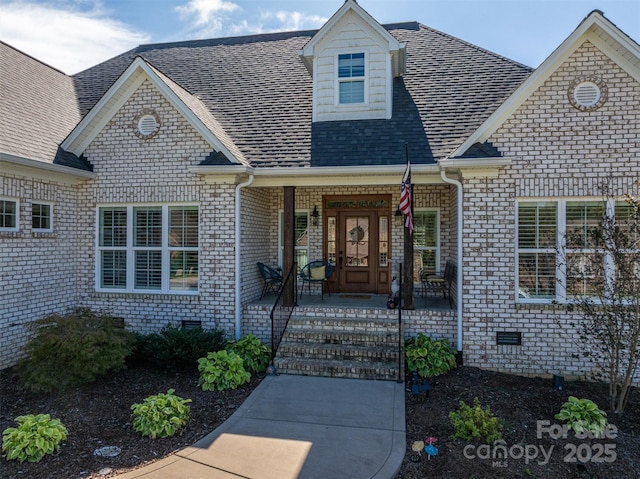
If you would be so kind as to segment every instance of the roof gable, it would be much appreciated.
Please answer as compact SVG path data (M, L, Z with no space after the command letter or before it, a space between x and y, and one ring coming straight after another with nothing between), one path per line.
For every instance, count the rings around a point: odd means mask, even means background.
M354 0L346 0L342 7L329 19L321 29L317 31L305 46L300 50L299 54L310 73L313 73L313 59L317 54L318 47L322 48L329 38L340 33L340 25L346 22L356 22L360 19L358 27L367 29L370 36L375 38L382 47L389 51L392 56L393 75L397 77L404 73L405 53L405 44L401 43L392 35Z
M476 143L484 143L547 79L559 69L562 64L586 42L590 42L640 83L640 46L620 30L599 11L595 10L588 15L574 31L520 86L489 118L452 153L449 157L460 157Z
M247 164L247 160L221 126L217 120L201 101L150 64L140 57L136 57L129 66L93 107L89 112L69 135L61 145L63 149L79 157L117 112L142 84L145 80L149 80L180 114L184 116L187 120L217 152L221 152L230 162L240 164Z

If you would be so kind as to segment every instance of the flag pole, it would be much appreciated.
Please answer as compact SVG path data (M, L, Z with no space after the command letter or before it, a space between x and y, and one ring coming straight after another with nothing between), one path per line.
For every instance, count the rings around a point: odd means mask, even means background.
M404 189L408 190L404 193L405 201L401 209L405 215L404 238L403 278L402 284L404 303L403 308L406 310L414 310L413 273L413 259L414 255L413 232L413 185L411 181L411 173L408 146L408 143L405 143L405 154L407 166L403 181ZM408 197L408 205L405 203Z

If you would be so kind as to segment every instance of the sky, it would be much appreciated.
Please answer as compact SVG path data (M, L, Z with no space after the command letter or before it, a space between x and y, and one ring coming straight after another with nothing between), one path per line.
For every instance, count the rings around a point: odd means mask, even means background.
M0 0L0 40L68 74L74 74L141 44L157 43L252 34L265 32L318 29L340 8L344 0ZM414 20L529 66L537 67L560 45L592 10L597 9L635 41L640 44L640 0L359 0L359 4L382 24Z

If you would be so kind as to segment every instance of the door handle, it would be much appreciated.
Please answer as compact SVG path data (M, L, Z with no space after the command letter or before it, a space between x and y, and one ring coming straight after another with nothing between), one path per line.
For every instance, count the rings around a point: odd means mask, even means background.
M338 261L338 265L340 269L342 269L343 261L343 253L341 250L339 253Z

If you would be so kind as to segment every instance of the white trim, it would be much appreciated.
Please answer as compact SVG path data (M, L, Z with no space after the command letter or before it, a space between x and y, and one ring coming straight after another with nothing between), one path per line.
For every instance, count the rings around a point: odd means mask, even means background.
M369 98L369 82L370 78L369 71L370 48L363 48L355 47L353 48L348 48L335 50L334 55L334 106L337 112L342 112L361 111L363 107L368 107L370 103ZM364 75L360 77L353 77L353 76L341 78L339 75L339 59L340 55L351 55L361 53L364 55ZM342 83L361 82L363 83L363 102L345 103L340 103L340 87Z
M54 230L54 202L49 201L31 200L31 226L32 232L39 233L52 233ZM37 204L49 207L49 228L33 228L33 206Z
M20 200L17 198L5 196L0 196L0 201L9 202L13 202L15 205L15 227L0 227L0 233L9 232L20 232L20 217L21 219L20 210Z
M62 148L79 156L90 144L116 113L141 85L148 78L165 98L199 133L216 151L222 151L232 163L242 164L241 160L231 153L226 147L197 116L172 90L141 57L137 57L84 118L80 122L63 142Z
M32 175L36 172L40 172L40 178L54 180L58 179L64 182L75 182L85 179L94 179L97 175L92 172L71 167L41 161L0 152L0 163L7 163L8 169L2 169L3 173L15 173L21 175Z
M587 39L606 52L611 52L611 48L604 45L603 41L596 35L589 33L595 25L605 31L610 37L633 55L640 59L640 47L631 40L599 12L594 10L575 30L520 86L491 116L449 156L453 157L460 156L476 143L485 141L553 74ZM619 66L632 74L637 80L640 76L640 70L630 67L627 61L623 61L619 53L614 56Z

